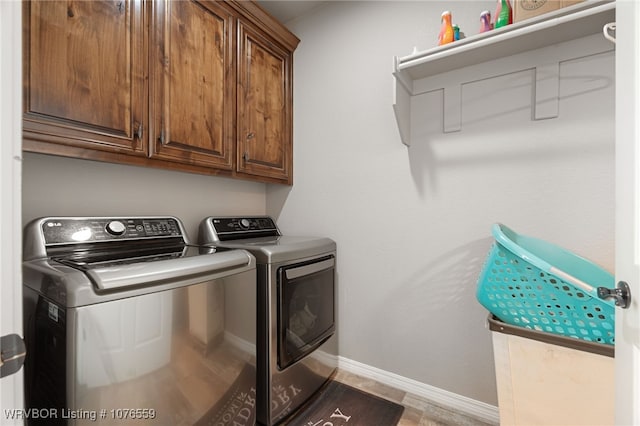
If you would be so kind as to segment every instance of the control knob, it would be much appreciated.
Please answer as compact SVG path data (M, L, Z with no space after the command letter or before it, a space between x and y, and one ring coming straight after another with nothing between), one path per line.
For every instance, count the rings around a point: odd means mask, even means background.
M110 221L106 226L106 231L110 234L115 236L119 236L124 234L126 230L125 226L122 222L115 220L114 221Z
M239 224L242 229L249 229L250 227L250 223L249 219L244 218L239 221Z

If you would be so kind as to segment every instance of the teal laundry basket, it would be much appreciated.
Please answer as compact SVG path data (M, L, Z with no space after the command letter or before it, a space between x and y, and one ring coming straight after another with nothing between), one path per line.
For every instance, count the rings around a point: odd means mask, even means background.
M493 224L492 231L495 241L491 248L477 282L477 300L494 315L505 323L530 329L611 345L615 344L615 322L614 301L597 298L597 287L615 288L613 275L592 262L548 242L518 234L502 224Z

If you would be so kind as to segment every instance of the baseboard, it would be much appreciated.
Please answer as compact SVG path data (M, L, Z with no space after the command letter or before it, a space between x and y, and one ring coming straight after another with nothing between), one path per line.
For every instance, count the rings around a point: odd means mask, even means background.
M375 380L381 383L404 391L415 395L430 401L439 406L456 412L460 412L494 424L499 424L499 415L498 408L489 404L466 397L432 386L380 369L346 358L340 356L338 359L338 367L343 370L363 377Z
M224 330L224 340L233 346L246 353L256 356L256 345L246 340L239 337L234 334Z

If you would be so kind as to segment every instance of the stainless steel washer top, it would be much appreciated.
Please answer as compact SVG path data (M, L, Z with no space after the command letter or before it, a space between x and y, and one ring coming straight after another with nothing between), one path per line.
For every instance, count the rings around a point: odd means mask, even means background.
M283 236L280 232L273 219L267 216L259 216L255 217L209 217L200 222L199 237L199 244L224 248L244 249L250 251L255 257L259 264L272 264L292 260L316 256L336 251L336 244L332 239L321 237L291 236Z
M182 224L176 217L47 217L32 221L25 227L23 260L24 284L36 291L67 307L80 306L124 297L123 292L130 296L193 283L205 279L214 279L255 268L255 259L247 252L241 250L217 249L210 248L206 250L190 245Z

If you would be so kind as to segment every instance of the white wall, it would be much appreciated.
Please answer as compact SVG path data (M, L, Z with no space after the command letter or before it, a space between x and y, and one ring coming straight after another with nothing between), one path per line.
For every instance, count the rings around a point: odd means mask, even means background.
M339 325L340 354L346 358L492 405L497 403L490 330L486 328L487 311L475 301L475 282L490 245L490 224L501 221L519 232L552 241L613 270L614 152L614 114L613 53L561 63L560 119L531 121L532 71L523 71L462 86L462 132L442 134L441 91L414 98L413 143L409 149L401 143L392 108L392 57L409 54L414 46L424 50L436 44L440 13L448 8L467 36L477 32L480 10L494 8L494 2L449 2L333 1L287 25L302 40L294 58L294 157L295 183L293 187L267 186L267 212L275 216L284 233L326 235L338 241Z
M197 229L201 220L208 215L237 215L265 214L265 184L208 176L74 159L29 153L25 153L23 167L23 223L42 216L97 216L170 215L176 216L182 220L192 241L197 241Z

